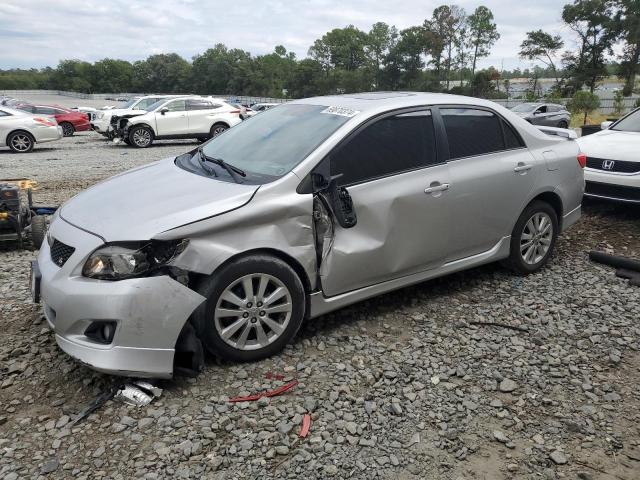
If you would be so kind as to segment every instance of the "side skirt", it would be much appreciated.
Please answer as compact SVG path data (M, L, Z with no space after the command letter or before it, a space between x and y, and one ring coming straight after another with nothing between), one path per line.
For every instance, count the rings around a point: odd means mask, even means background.
M469 257L444 264L441 268L429 270L387 281L331 297L325 297L322 291L315 292L310 295L310 313L309 318L314 318L354 303L385 293L462 270L503 259L509 256L511 236L502 238L497 244L488 251Z

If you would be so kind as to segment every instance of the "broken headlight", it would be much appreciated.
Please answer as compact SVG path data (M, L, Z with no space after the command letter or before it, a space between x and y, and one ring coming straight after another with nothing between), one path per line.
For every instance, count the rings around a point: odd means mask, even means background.
M153 241L138 245L126 244L113 244L102 247L93 252L85 263L82 272L85 277L107 280L119 280L147 275L165 266L184 250L188 242L186 239L181 241Z

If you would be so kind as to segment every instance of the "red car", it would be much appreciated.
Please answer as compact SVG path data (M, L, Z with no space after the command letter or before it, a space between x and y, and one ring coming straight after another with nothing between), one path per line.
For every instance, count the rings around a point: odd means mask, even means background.
M46 115L54 117L59 125L61 126L65 137L73 135L77 131L87 131L91 129L88 115L84 113L70 110L66 108L58 106L37 105L23 104L16 107L21 110L30 113L41 115Z

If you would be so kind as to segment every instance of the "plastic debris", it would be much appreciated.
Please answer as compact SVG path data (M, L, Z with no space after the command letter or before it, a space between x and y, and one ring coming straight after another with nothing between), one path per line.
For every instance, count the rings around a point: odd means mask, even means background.
M76 416L68 425L68 429L74 426L92 413L100 408L109 400L114 397L117 389L112 387L107 391L100 394L92 403L79 413Z
M299 435L300 438L306 438L308 434L310 429L311 423L311 417L309 413L308 413L303 416L302 422L302 426Z
M145 406L151 403L153 399L162 395L162 389L142 380L131 382L131 384L122 384L115 395L115 398L127 404L137 406Z
M282 381L285 379L285 376L281 374L275 374L271 372L267 372L265 375L265 378L270 380L273 379L277 380Z
M231 398L228 401L231 403L243 402L256 401L263 397L272 397L280 395L285 392L293 388L298 384L298 380L294 380L274 390L263 392L256 394L248 396L243 396Z

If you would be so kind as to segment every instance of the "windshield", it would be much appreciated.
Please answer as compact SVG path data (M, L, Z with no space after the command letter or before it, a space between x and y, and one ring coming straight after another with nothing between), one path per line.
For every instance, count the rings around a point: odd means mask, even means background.
M131 107L140 100L139 99L133 99L131 99L128 101L121 107L119 108L127 109Z
M524 113L532 111L537 107L537 104L525 103L523 103L512 108L512 112L517 112Z
M288 104L275 107L230 129L206 143L202 149L207 156L223 159L226 163L243 170L249 174L278 178L288 173L343 124L347 122L350 117L333 113L325 113L328 107L316 105Z
M155 110L168 101L167 100L166 98L159 100L154 103L153 103L143 110L145 110L148 112L154 111Z
M616 124L611 127L611 130L622 131L636 132L640 132L640 110L635 110L637 111L631 113L627 116L618 121Z

